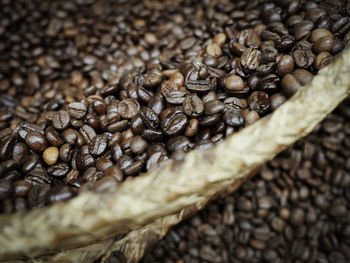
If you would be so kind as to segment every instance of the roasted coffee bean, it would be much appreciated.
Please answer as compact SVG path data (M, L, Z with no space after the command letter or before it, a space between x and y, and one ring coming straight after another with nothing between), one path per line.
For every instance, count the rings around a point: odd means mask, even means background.
M330 53L326 52L320 52L316 57L314 63L315 68L318 70L319 70L326 66L332 62L332 55Z
M230 75L225 78L224 83L226 90L231 91L239 91L243 90L245 86L244 83L244 82L240 76L232 75Z
M203 114L204 111L204 107L203 103L199 97L195 95L190 95L186 97L183 103L183 110L185 114L191 117L197 117Z
M225 123L230 126L235 127L240 127L244 125L244 121L243 116L242 116L240 111L235 109L227 109L223 114L222 118Z
M148 146L148 144L146 140L145 140L140 136L136 136L131 140L130 145L130 147L131 151L135 154L140 154L146 151Z
M259 65L261 60L262 54L260 50L252 49L253 48L248 48L242 53L241 58L241 64L244 68L248 70L252 70L256 69Z
M225 108L225 104L222 102L218 100L214 100L207 102L205 105L205 114L208 115L213 115L222 112Z
M51 126L46 129L45 130L45 136L48 142L52 145L56 147L62 146L63 142L61 135L57 132L53 126Z
M302 68L307 68L314 63L314 55L310 49L302 50L304 49L298 49L293 52L293 57L296 65Z
M52 123L55 128L55 129L59 130L63 130L67 128L69 126L70 122L70 116L68 112L64 110L60 110L53 115L52 119Z
M330 52L332 50L334 43L333 37L325 36L320 38L315 42L314 47L314 49L316 53L326 52Z
M161 127L165 133L166 134L170 136L175 135L180 133L186 128L188 121L186 115L182 113L182 111L177 108L168 108L161 113L160 118Z
M222 55L222 51L220 47L217 43L211 43L213 44L209 44L206 48L206 50L207 54L208 54L214 57L218 57Z
M281 83L283 92L288 96L292 96L293 95L299 90L300 86L301 86L299 82L293 75L289 74L288 74L284 76Z
M94 165L95 163L95 161L93 157L89 154L84 154L80 156L79 155L77 162L78 167L83 170L84 170Z
M266 113L270 108L270 99L267 93L262 91L255 91L249 96L248 101L249 109L255 111L260 115L262 115Z
M312 80L313 78L313 74L306 70L302 69L297 69L292 73L295 78L303 85L309 84Z
M22 180L18 181L17 180L14 184L14 192L16 196L25 197L28 193L31 187L31 184L26 181Z
M87 109L85 105L82 103L77 102L73 102L68 105L68 111L71 117L76 119L80 119L84 117L86 113Z
M94 156L99 156L104 153L107 147L107 138L103 135L96 135L91 141L89 145L89 153Z
M12 152L16 142L16 140L15 136L9 135L7 136L1 140L0 145L0 159L2 160L6 160L11 158Z
M195 80L197 81L189 80L191 81L186 81L185 84L186 89L187 89L192 92L201 93L208 92L213 89L212 88L211 83L207 80Z
M259 114L255 111L253 109L253 111L246 109L242 111L241 114L244 120L244 122L246 126L249 125L253 124L255 122L260 119L260 118Z
M2 201L9 197L12 194L13 190L13 183L11 181L7 180L0 180L0 201Z
M292 72L294 68L294 60L292 56L288 55L283 55L280 59L277 65L277 74L280 76L284 76L284 75L292 73Z
M284 95L280 93L275 93L277 94L272 95L270 99L271 103L271 109L274 111L275 110L287 100L287 99Z
M63 186L57 186L51 189L47 194L47 201L50 203L54 203L64 201L69 199L72 198L73 194L73 193L70 187L65 185Z
M140 116L135 116L131 119L130 123L130 127L134 134L142 134L142 133L144 129L144 125L142 120Z
M29 131L26 136L25 139L26 144L34 151L37 152L41 152L45 150L47 146L47 142L45 137L41 134L37 132L31 131Z
M159 125L159 118L157 114L151 109L146 107L142 107L141 111L140 116L144 125L149 128L152 129L156 129Z
M66 176L69 171L69 167L67 163L59 163L54 165L53 165L48 168L48 173L52 176L58 177L62 177Z
M83 137L85 141L86 144L90 144L91 141L96 137L96 133L93 128L87 125L84 125L83 127L79 129L80 133Z
M118 106L118 112L122 118L129 119L130 119L138 114L140 110L140 106L138 102L134 99L128 99L121 101Z
M19 142L14 145L12 153L12 157L14 161L20 164L23 164L25 160L29 154L29 150L26 144Z
M114 177L112 176L106 176L96 182L94 186L94 190L97 192L105 193L108 192L115 192L117 189L118 183Z

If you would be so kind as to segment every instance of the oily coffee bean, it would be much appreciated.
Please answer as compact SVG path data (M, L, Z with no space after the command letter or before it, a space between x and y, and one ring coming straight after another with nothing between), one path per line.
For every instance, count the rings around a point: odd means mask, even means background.
M186 89L192 92L199 93L210 92L208 91L212 90L212 87L209 81L207 80L195 80L197 81L189 80L191 81L186 81L185 84Z
M332 55L330 53L326 52L320 52L316 57L314 63L315 68L319 70L326 66L332 62Z
M249 96L248 101L249 109L255 111L260 115L261 115L267 112L270 108L270 99L267 93L262 91L255 91Z
M80 119L84 117L86 113L87 109L85 105L82 103L77 102L73 102L68 105L68 111L71 117L76 119Z
M198 96L194 95L188 95L183 102L183 110L185 114L191 117L197 117L203 114L204 110L204 106L202 101Z
M289 74L288 74L284 76L281 83L283 92L288 96L292 96L293 95L299 90L300 86L301 86L299 82L293 75Z
M61 135L57 132L53 126L51 126L46 129L45 130L45 136L48 142L52 145L58 147L62 145L63 143L63 141Z
M102 154L103 154L107 147L107 138L103 135L96 135L91 141L89 145L89 153L94 156L99 156Z
M178 108L168 108L162 112L160 116L160 120L161 126L165 134L169 135L169 136L178 134L182 132L185 129L188 122L188 119L185 114L183 114L181 110Z
M68 112L64 110L60 110L53 115L52 119L52 123L55 129L59 130L63 130L67 128L69 126L70 122L70 116Z
M47 146L47 142L45 137L41 134L37 132L31 131L29 131L26 136L25 139L26 144L34 151L37 152L41 152L45 150Z
M121 101L118 106L118 112L122 118L129 119L130 119L138 114L140 110L140 106L138 102L134 99L128 99Z
M15 136L9 135L7 136L1 140L0 147L0 159L3 160L10 159L16 140Z
M277 65L277 73L278 75L283 76L287 74L292 73L292 72L294 68L294 60L292 56L288 55L283 55L280 59Z
M205 114L208 115L213 115L222 112L225 108L225 104L222 102L218 100L214 100L207 102L205 105Z
M151 109L146 107L142 107L141 110L140 116L142 121L144 125L150 129L156 129L159 125L160 121L159 120L159 116Z
M232 75L226 77L224 83L225 81L225 88L229 91L242 91L244 88L245 87L244 82L240 76Z
M314 63L314 55L310 49L302 50L303 49L298 49L293 52L293 57L296 65L301 68L307 68Z
M240 111L235 109L229 109L225 111L222 118L225 123L230 126L235 127L240 127L244 125L244 120L242 116Z
M48 170L47 170L50 175L56 177L62 177L66 176L69 171L69 167L67 163L60 163L53 165L48 168Z
M248 48L242 53L241 58L241 63L244 68L248 70L252 70L256 69L259 65L261 60L262 54L260 50L252 49L253 48Z

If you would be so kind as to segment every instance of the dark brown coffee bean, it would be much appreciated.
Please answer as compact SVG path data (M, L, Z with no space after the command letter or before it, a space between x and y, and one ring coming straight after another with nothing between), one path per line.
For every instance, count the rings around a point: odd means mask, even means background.
M56 112L56 114L54 114L52 119L52 123L55 128L55 129L59 130L63 130L67 128L69 126L70 122L70 116L68 112L64 110L59 110L61 111Z
M182 111L178 108L168 108L161 113L160 118L161 126L164 132L169 136L178 134L182 132L186 127L188 122L186 115L182 113Z
M53 165L48 168L48 173L52 176L58 177L62 177L66 176L69 171L69 167L67 163L59 163L54 165Z
M244 120L245 125L247 126L252 124L260 119L260 118L259 114L255 111L247 110L249 109L245 109L243 110L242 110L241 114Z
M279 76L283 76L290 73L294 70L294 60L292 56L288 55L283 55L280 59L277 65L277 73Z
M240 76L232 75L230 75L225 78L224 83L226 90L231 91L239 91L243 90L245 86L244 83L244 82Z
M94 186L94 190L97 192L105 193L108 192L115 192L117 189L118 183L114 177L112 176L106 176L96 182Z
M281 83L283 92L288 96L292 96L293 95L299 90L300 86L301 86L299 82L293 75L289 74L288 74L284 76Z
M87 109L85 105L82 103L77 102L73 102L68 105L68 111L71 117L76 119L80 119L84 117L86 113Z
M141 111L140 116L144 125L149 128L152 129L156 129L159 125L159 118L157 114L151 109L146 107L142 107Z
M130 123L130 127L134 134L142 134L142 133L144 129L144 125L142 120L140 116L135 116L131 119Z
M28 193L31 187L30 183L26 182L28 181L21 180L20 181L16 181L14 185L14 192L16 196L25 197Z
M194 95L190 95L186 97L183 103L183 109L185 114L191 117L197 117L203 114L204 110L204 106L201 100L198 96Z
M165 98L168 103L173 104L182 104L187 94L186 92L178 90L174 91L173 91L166 93Z
M230 48L236 55L241 56L243 53L247 48L241 44L237 42L233 41L231 41L230 44Z
M140 136L136 136L131 140L130 145L130 147L131 151L135 154L140 154L146 151L148 146L148 144L146 140L145 140Z
M126 119L130 119L138 114L140 110L140 106L138 102L134 99L128 99L121 101L118 106L118 112L122 118Z
M16 137L11 135L9 135L7 136L1 140L0 145L0 159L2 160L6 160L11 158L12 153L14 146L16 142Z
M79 129L80 133L83 137L85 141L86 144L90 144L91 141L96 137L96 133L93 128L87 125L84 125L83 127Z
M248 101L249 109L255 111L260 115L262 115L266 113L270 108L270 99L267 93L262 91L255 91L249 96Z
M284 95L280 93L275 93L277 94L272 95L270 99L271 103L271 109L274 111L275 110L287 100L287 99Z
M80 169L84 170L94 165L95 163L95 161L93 157L89 154L85 154L81 155L78 159L77 164Z
M334 43L333 37L325 36L320 38L315 42L314 47L314 49L316 53L326 52L330 52L332 50Z
M302 69L297 69L292 73L295 78L303 85L309 84L312 80L313 78L313 74L310 72L306 70Z
M26 136L25 140L27 145L34 151L37 152L41 152L45 150L47 146L47 142L45 137L41 134L37 132L31 131L29 131Z
M62 145L63 143L63 141L60 135L55 129L53 126L51 126L46 129L45 130L45 136L48 142L52 145L56 147L58 147Z
M203 117L200 119L199 124L204 127L211 127L213 126L220 121L220 113L216 113L218 114L215 114Z
M314 44L315 43L320 39L323 37L327 36L328 37L333 38L333 35L329 30L321 28L320 28L313 30L311 36L311 40Z
M210 82L207 80L198 80L194 81L192 80L188 80L190 81L186 81L185 84L186 89L187 89L192 92L200 93L209 92L211 89L212 91L212 86Z
M205 105L205 114L208 115L213 115L222 112L225 108L225 104L222 102L218 100L214 100L207 102Z
M103 135L96 135L91 141L89 145L89 153L94 156L99 156L104 153L107 147L107 138Z
M293 225L298 226L303 224L304 220L304 210L300 208L298 208L294 209L291 213L291 217L290 220Z
M51 189L47 194L47 202L50 203L54 203L64 201L69 199L73 197L73 193L70 187L65 185L61 186L57 186Z
M316 57L314 63L315 68L318 70L319 70L328 65L332 62L332 58L333 58L331 54L327 52L320 52Z
M228 109L227 111L226 109L222 116L223 121L228 125L234 127L240 127L244 125L244 120L242 116L240 111L235 109Z
M44 130L39 126L35 124L29 123L23 123L20 128L18 132L19 136L23 139L25 140L25 138L27 134L29 131L33 131L41 134L44 135Z
M26 144L19 142L14 145L12 153L12 157L14 161L20 164L24 163L25 160L29 154L29 150Z
M7 180L0 180L0 201L2 201L9 197L10 197L11 193L12 195L13 189L13 183L11 181Z
M244 68L248 70L252 70L256 69L259 65L261 60L262 54L260 50L252 49L253 48L248 48L242 53L241 60L241 64Z
M197 134L199 127L199 121L196 119L190 119L188 126L186 128L185 132L185 136L191 137Z
M293 52L293 57L296 65L302 68L308 68L314 61L314 55L310 49L302 50L304 49L298 49Z

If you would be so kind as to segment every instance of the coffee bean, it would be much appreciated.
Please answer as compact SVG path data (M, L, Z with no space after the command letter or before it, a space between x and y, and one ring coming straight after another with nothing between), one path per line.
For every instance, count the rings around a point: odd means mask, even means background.
M127 99L122 101L121 101L118 106L118 112L121 116L121 117L126 119L130 119L138 114L140 110L140 106L138 102L134 99Z
M326 66L332 62L332 55L330 53L326 52L320 52L316 57L314 63L315 68L318 70L319 70Z
M287 74L292 73L292 72L294 68L294 60L292 56L288 55L283 55L280 59L277 65L277 73L278 75L283 76Z
M285 95L286 94L287 96L291 96L295 94L299 89L301 85L300 84L298 80L292 75L290 74L288 74L283 77L281 85L282 85L282 89Z
M104 153L107 147L107 138L103 135L98 135L94 137L89 144L89 153L94 156L99 156Z
M16 140L15 136L9 135L7 136L1 140L0 145L0 159L5 160L10 159L14 146L16 142Z
M71 117L76 119L80 119L84 117L86 113L87 109L85 105L82 103L77 102L73 102L68 105L68 111Z
M49 126L46 130L45 128L45 136L48 142L52 145L56 147L62 146L63 142L61 135L57 132L53 126Z
M13 191L13 185L11 181L7 180L0 180L0 200L2 201L9 197L12 193Z
M65 186L57 186L51 189L48 193L47 201L50 203L54 203L64 201L69 199L72 198L73 194L72 190L71 189L69 186L63 185Z
M12 153L12 157L15 162L21 164L23 164L25 160L29 154L29 150L26 144L19 142L14 145Z
M194 95L188 95L183 102L183 109L185 114L191 117L197 117L203 114L204 110L204 106L201 100L198 96Z
M47 165L51 165L55 164L57 160L59 155L59 151L58 150L56 147L49 147L48 149L47 147L43 153L43 159Z
M208 54L214 57L218 57L222 55L222 51L220 47L217 43L211 43L213 44L209 44L206 48L206 50L207 54Z
M234 75L230 75L225 78L225 88L229 91L237 91L243 90L245 86L243 81L241 77Z
M253 48L248 48L242 53L241 58L241 63L244 68L248 70L252 70L256 69L259 65L261 60L262 54L260 50L252 49Z
M302 68L308 68L314 61L314 55L310 49L304 49L306 50L300 49L298 49L293 52L293 57L296 65Z
M313 78L313 74L306 70L302 69L297 69L292 73L295 78L303 85L309 84L312 80Z
M260 115L262 115L266 113L270 108L270 99L267 93L262 91L255 91L249 96L248 101L249 109L255 111Z
M93 157L89 154L84 154L80 156L77 161L77 164L80 169L84 170L94 165L95 163L95 161Z
M140 154L146 151L148 146L148 144L146 140L145 140L140 136L136 136L131 140L130 144L130 148L132 152L136 154Z
M70 116L68 112L64 110L60 110L53 115L52 119L52 123L55 128L55 129L59 130L63 130L67 128L69 126L70 122Z
M287 99L284 95L280 93L275 93L277 94L272 95L270 99L271 103L271 109L274 111L275 110L287 100Z
M314 46L314 50L316 51L316 53L326 52L330 52L332 50L334 43L333 37L325 36L320 38L315 42Z
M207 102L205 105L205 114L209 115L213 115L222 112L225 108L225 104L222 102L218 100L214 100Z
M176 108L170 108L165 110L161 113L160 118L161 126L164 132L169 136L178 134L182 132L186 127L188 122L186 115Z
M96 133L93 128L87 125L84 125L83 127L79 129L80 132L84 139L86 144L90 144L91 141L96 137Z
M212 88L211 83L207 80L195 80L197 81L189 80L191 81L186 81L185 84L186 89L187 89L192 92L199 93L209 92Z
M254 123L255 122L260 119L260 118L259 114L255 111L253 109L253 111L246 109L242 111L241 114L244 120L245 125L249 125Z
M45 150L47 146L47 142L45 137L41 134L37 132L31 131L29 131L26 136L25 139L26 144L34 151L37 152L41 152Z
M244 125L244 119L239 110L233 109L227 109L223 114L222 118L225 123L230 126L235 127L240 127Z

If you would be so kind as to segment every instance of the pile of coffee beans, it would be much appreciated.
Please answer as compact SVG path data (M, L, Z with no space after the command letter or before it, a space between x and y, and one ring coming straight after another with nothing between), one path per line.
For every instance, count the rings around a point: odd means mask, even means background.
M349 28L349 7L343 0L315 1L291 0L268 2L264 0L221 1L96 1L92 0L64 1L22 1L0 0L0 212L6 213L38 207L71 198L81 192L93 190L99 192L114 191L125 178L150 170L163 160L179 158L192 149L205 149L254 122L274 110L297 91L301 85L309 83L318 70L329 64L344 47L343 39Z
M238 191L229 196L218 200L211 204L197 215L171 230L160 243L145 255L143 262L185 263L208 262L253 262L296 262L341 263L349 262L350 256L350 98L337 109L338 110L326 118L320 126L309 136L283 152L263 167L256 177L244 183Z

